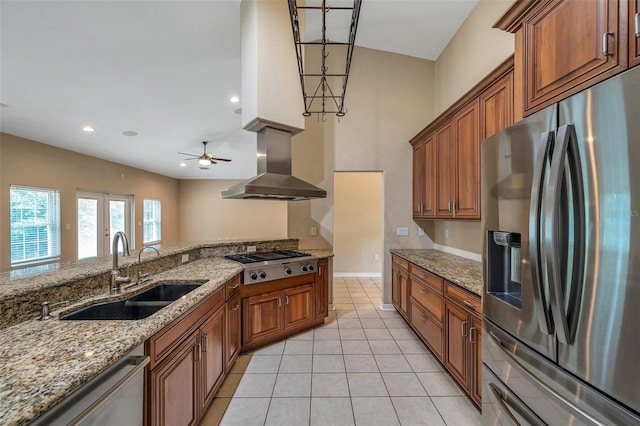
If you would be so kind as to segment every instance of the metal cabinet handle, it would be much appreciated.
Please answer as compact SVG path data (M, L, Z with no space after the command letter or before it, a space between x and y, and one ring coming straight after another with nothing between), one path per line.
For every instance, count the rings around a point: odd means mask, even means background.
M476 307L476 305L472 303L465 299L464 301L463 299L463 303L469 307L473 309L477 308Z
M461 324L461 334L464 338L465 337L467 336L466 329L467 321L463 321Z
M195 352L195 359L196 361L200 361L202 358L202 346L200 343L196 343L194 348Z
M477 331L478 330L474 327L471 327L469 330L469 341L471 344L475 344L476 343L476 339L475 335Z
M448 211L452 211L452 206L451 208L452 202L453 201L449 201L448 206Z
M640 38L640 13L636 13L634 17L635 27L635 36L636 38Z
M318 266L318 275L322 275L322 266Z
M238 310L240 306L239 303L236 303L231 310L234 311Z
M281 307L281 299L279 296L277 299L278 303L278 307Z
M285 304L289 305L287 304L289 304L289 299L288 295L285 295Z
M613 53L609 51L609 36L613 36L615 34L611 32L604 32L602 38L602 54L605 56L613 56Z
M239 287L239 283L236 283L236 284L229 287L229 288L234 289L238 288Z
M421 289L419 290L421 294L428 294L428 291L424 289Z
M423 315L421 315L420 318L421 320L425 321L428 319Z
M201 337L203 337L203 340L202 347L203 345L202 352L207 352L208 342L208 336L209 335L205 334Z
M452 202L453 206L453 215L454 219L456 217L457 209L457 201L455 200Z

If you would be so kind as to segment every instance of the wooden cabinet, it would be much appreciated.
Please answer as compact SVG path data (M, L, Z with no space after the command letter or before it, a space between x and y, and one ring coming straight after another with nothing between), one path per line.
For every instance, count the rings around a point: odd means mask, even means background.
M482 359L481 353L482 349L481 336L481 306L479 297L451 283L445 283L445 345L443 362L445 366L460 385L470 396L475 405L481 406L481 381Z
M209 317L199 329L199 334L201 342L196 348L200 362L199 367L201 370L200 375L202 379L202 391L200 404L199 406L204 408L210 403L214 396L215 392L221 383L225 376L226 361L224 344L225 334L225 307L221 307Z
M629 7L629 32L629 68L640 64L640 0L630 0Z
M517 0L496 24L498 28L515 33L516 44L515 49L517 81L522 81L522 97L518 94L517 99L522 98L523 115L526 116L625 70L634 60L634 49L638 48L629 44L637 41L629 37L634 28L629 26L630 9L637 0L547 0L535 2L527 0Z
M400 314L409 322L409 298L410 294L408 265L407 261L397 256L392 256L392 302Z
M441 362L443 358L443 307L444 303L443 294L443 279L417 266L409 264L411 293L410 300L411 304L410 315L410 324L422 338L425 343Z
M316 319L324 318L328 316L329 294L328 295L329 287L329 263L328 259L319 259L317 266L315 288Z
M437 118L410 141L413 147L413 209L412 216L416 219L479 220L480 216L480 144L483 139L512 124L514 119L514 87L513 58L509 58L450 108Z
M241 304L239 291L226 301L226 325L225 352L226 368L228 372L240 352L241 346L241 312L240 308Z
M149 339L146 344L150 359L147 385L147 424L179 426L197 424L210 403L237 355L239 348L240 325L239 321L239 275ZM236 310L225 301L225 293L232 296L227 302L238 304Z
M513 124L514 116L513 93L513 70L506 75L494 83L481 93L479 98L480 136L481 141L503 129Z
M414 146L413 153L413 218L433 218L436 214L435 210L436 188L436 142L434 134L429 134L424 141Z
M313 324L315 319L314 310L314 284L305 284L278 291L252 296L243 300L243 347L254 347L276 339L292 331L299 330Z

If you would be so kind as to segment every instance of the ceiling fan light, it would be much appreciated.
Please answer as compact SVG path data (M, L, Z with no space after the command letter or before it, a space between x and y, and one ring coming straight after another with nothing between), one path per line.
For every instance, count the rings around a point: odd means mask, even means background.
M209 160L205 158L200 158L198 161L199 165L206 166L210 165L210 160Z

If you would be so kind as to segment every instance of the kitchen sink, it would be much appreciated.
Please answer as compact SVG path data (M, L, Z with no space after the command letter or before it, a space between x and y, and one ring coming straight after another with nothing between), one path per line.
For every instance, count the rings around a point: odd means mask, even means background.
M145 318L153 314L167 305L199 287L201 283L162 283L130 298L123 300L108 302L97 303L73 312L59 317L62 320L137 320Z
M202 284L196 283L162 283L128 299L128 300L133 302L154 301L175 301L188 293L198 288Z
M170 301L146 303L146 302L141 303L133 302L127 300L99 303L86 307L74 312L61 316L60 320L137 320L145 318L151 315L171 303Z

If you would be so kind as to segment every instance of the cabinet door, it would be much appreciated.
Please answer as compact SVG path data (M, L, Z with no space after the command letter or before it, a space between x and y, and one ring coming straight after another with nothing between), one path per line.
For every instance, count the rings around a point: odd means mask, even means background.
M627 53L626 42L618 31L619 15L619 0L558 0L547 2L528 18L523 24L524 37L525 115L567 96L623 70L626 66Z
M151 425L183 426L196 424L198 417L198 403L196 395L197 372L196 365L196 348L199 338L198 332L194 332L190 337L167 356L163 362L151 370L149 384L151 388L151 414Z
M513 70L505 76L493 84L480 95L480 139L481 141L503 129L513 124Z
M288 330L298 328L306 325L314 320L314 310L313 285L309 284L283 290L284 300L284 330Z
M243 301L243 344L247 344L266 339L279 335L281 328L281 317L282 293L280 291L249 297Z
M468 315L464 309L449 301L445 301L445 332L446 336L445 340L445 344L444 365L465 390L469 388L468 357L468 332L469 328Z
M631 0L629 6L629 68L640 64L640 0Z
M470 219L476 219L480 217L479 201L480 183L480 153L478 111L478 99L465 107L454 116L454 137L456 148L455 152L456 158L456 172L454 183L455 202L453 216Z
M400 303L401 295L401 280L400 269L396 265L392 263L392 303L396 309L400 310L401 302Z
M226 369L229 370L240 352L241 344L241 325L240 294L238 293L226 302L226 334L225 341L226 363Z
M437 190L436 175L436 157L437 153L436 146L436 139L434 134L428 136L424 144L424 175L422 199L423 199L422 217L427 217L431 218L436 216L436 194Z
M424 206L423 193L424 195L425 171L425 143L420 143L413 147L413 176L412 180L413 184L413 217L419 218L422 217Z
M224 347L225 325L225 308L221 307L200 327L202 351L201 373L202 381L202 395L201 408L206 407L214 396L215 392L222 381L224 377L225 367L225 352Z
M453 139L453 134L452 123L448 122L436 131L436 196L436 213L437 217L452 217L452 205L456 174L455 165L455 160L456 154Z
M470 355L471 356L470 363L471 371L470 378L471 376L470 390L469 394L477 406L481 406L482 402L481 389L482 391L482 327L481 320L475 317L471 317L471 326L469 329Z
M316 319L324 318L328 316L328 305L329 301L328 292L328 259L322 259L318 261L317 267L315 287Z
M410 286L409 275L406 271L401 271L400 276L401 277L400 282L400 308L401 312L405 318L409 318L409 306Z

